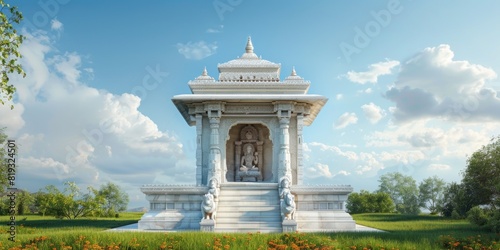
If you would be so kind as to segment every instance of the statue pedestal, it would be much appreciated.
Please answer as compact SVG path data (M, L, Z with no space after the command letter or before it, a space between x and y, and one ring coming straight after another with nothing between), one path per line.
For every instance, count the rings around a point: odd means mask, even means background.
M296 232L297 230L297 222L294 220L283 220L282 227L282 231L285 232Z
M200 223L200 231L202 231L213 232L215 228L215 220L202 219Z

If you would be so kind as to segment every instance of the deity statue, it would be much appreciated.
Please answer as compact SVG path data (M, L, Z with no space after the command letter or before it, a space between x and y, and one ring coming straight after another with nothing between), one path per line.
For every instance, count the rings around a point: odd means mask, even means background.
M217 182L217 179L211 179L209 183L208 188L209 188L208 193L213 195L215 203L216 202L218 201L219 190Z
M279 197L280 195L280 200L282 200L286 197L289 192L290 194L290 180L289 182L288 178L284 178L281 180L280 187L280 192Z
M253 148L251 145L247 145L245 149L245 153L242 157L241 160L241 164L240 171L244 171L251 170L257 171L260 170L256 166L258 163L258 152L253 153Z

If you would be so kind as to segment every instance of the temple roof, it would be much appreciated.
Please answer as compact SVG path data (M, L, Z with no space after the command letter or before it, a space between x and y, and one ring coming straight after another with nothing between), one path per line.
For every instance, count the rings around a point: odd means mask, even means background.
M249 36L245 49L245 53L239 58L218 65L219 79L217 80L210 76L205 68L202 74L188 83L193 94L258 94L262 93L269 94L306 94L310 85L310 82L297 75L294 67L290 75L281 82L280 75L281 65L259 58L254 52L254 46Z
M275 63L259 58L254 52L254 48L250 37L249 36L245 49L245 53L240 57L236 59L220 64L218 64L219 72L222 73L227 69L250 68L270 68L276 70L279 75L280 64Z
M193 117L190 111L195 106L201 103L214 102L224 103L229 107L234 106L257 105L260 107L266 107L273 112L269 107L273 107L276 102L288 102L307 106L307 112L305 112L304 123L306 126L311 124L328 99L323 96L307 94L310 84L310 82L300 77L294 67L291 69L291 73L282 81L280 78L280 71L281 65L262 59L255 54L253 44L251 38L249 37L246 44L244 54L238 58L218 65L219 79L217 80L210 76L205 67L200 75L188 83L191 90L192 94L187 94L174 96L172 100L189 125L194 125Z

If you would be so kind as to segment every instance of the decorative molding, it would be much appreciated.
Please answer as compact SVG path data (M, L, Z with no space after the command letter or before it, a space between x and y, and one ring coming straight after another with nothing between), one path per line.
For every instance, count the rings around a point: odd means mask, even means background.
M292 185L291 188L292 193L299 194L347 194L352 193L353 189L350 185Z
M143 185L140 190L145 194L147 195L154 194L199 194L201 195L207 193L208 189L209 188L205 186L183 185L156 185L153 184L149 185Z
M257 104L250 103L246 104L230 104L226 105L225 112L225 114L229 114L233 113L238 114L262 113L275 113L274 108L272 105L268 104Z

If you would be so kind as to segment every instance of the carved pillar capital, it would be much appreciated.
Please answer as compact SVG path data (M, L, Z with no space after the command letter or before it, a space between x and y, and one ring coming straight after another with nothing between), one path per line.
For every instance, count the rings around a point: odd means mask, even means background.
M281 117L279 118L280 126L289 126L290 120L290 118L288 117Z

